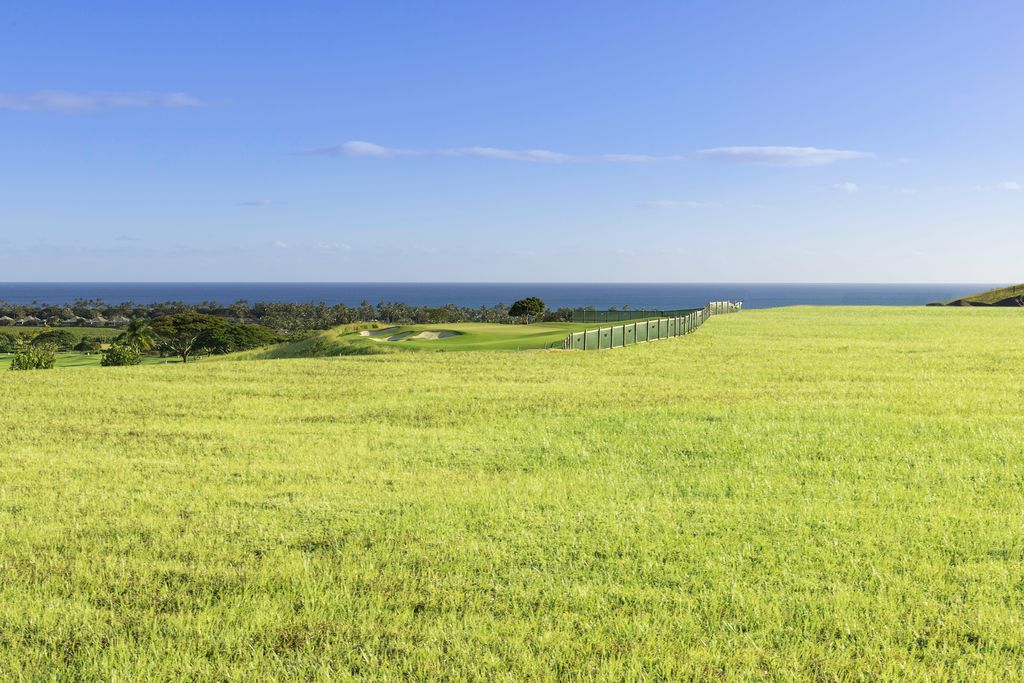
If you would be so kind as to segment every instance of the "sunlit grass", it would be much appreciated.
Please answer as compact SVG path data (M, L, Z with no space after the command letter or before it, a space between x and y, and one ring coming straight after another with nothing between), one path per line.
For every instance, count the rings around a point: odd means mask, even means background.
M693 335L604 352L394 353L374 356L3 373L0 403L0 677L112 679L513 679L596 678L608 680L697 678L1006 680L1024 675L1024 441L1020 417L1024 388L1024 317L1019 310L922 308L792 308L714 317Z

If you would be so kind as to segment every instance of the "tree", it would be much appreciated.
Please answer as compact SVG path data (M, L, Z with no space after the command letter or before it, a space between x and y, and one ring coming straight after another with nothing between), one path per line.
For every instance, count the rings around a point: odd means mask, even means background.
M188 358L193 352L202 347L198 342L204 332L226 325L225 321L214 316L196 313L178 313L157 318L152 323L152 328L157 337L162 348L181 357L183 363L187 363Z
M146 352L152 350L156 344L156 333L150 321L144 318L136 317L131 320L121 335L119 335L119 341L132 346L141 352Z
M142 357L138 348L133 345L126 343L115 343L107 350L103 354L101 361L101 365L105 367L114 366L126 366L137 365L141 363Z
M60 351L66 351L71 349L77 342L77 336L66 330L53 329L42 332L35 336L31 342L31 346L51 346Z
M225 354L260 347L280 341L278 335L268 328L258 325L228 323L222 326L205 330L200 336L196 344L197 348L206 349L215 354Z
M366 322L377 320L377 312L374 306L366 300L363 300L358 310L359 321Z
M537 317L542 315L546 309L545 303L537 297L532 296L514 302L509 311L509 315L513 317L520 317L524 319L524 322L529 323L530 316Z
M29 345L21 348L17 351L12 359L10 367L11 370L20 370L53 369L56 360L54 347L45 345L35 346Z

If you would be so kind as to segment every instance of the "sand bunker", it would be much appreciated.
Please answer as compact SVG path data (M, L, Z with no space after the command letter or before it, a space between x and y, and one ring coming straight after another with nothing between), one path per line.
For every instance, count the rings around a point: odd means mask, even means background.
M459 333L448 331L424 331L412 337L414 339L434 340L455 336Z
M359 336L375 336L389 333L399 328L396 326L386 328L369 330L363 330L359 332Z
M431 340L435 340L458 335L460 333L449 331L424 331L414 334L410 331L393 334L385 337L384 335L400 328L396 326L377 330L364 330L359 332L359 336L369 337L371 340L379 342L394 342L406 339Z

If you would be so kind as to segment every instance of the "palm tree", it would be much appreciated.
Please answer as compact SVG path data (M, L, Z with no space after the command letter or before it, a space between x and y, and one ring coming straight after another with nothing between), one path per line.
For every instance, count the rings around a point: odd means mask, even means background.
M134 347L141 352L146 352L152 350L156 344L156 335L151 325L149 320L141 317L131 319L124 332L120 337L122 342Z

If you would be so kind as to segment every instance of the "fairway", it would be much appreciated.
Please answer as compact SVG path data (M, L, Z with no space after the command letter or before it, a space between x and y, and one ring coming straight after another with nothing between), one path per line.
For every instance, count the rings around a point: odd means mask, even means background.
M1024 677L1024 440L1020 417L1024 391L1024 316L1020 310L989 308L794 308L715 316L691 335L604 352L405 353L3 373L0 406L0 678L138 680L553 679L1002 680ZM352 344L423 348L515 349L498 329L440 339ZM531 325L540 349L568 332ZM464 332L458 324L400 328ZM336 331L330 343L358 331Z
M372 355L411 351L461 351L561 349L563 339L573 331L596 328L595 324L553 322L525 325L515 324L462 323L411 325L399 325L382 323L345 325L316 334L309 338L268 348L228 355L224 360L240 360L325 357L355 355ZM429 335L440 335L440 338L423 338Z

